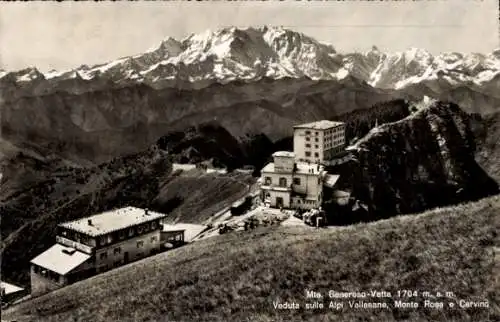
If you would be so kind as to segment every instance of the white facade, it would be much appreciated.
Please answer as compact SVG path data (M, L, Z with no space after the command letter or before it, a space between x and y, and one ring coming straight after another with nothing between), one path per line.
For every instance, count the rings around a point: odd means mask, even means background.
M108 211L103 213L58 225L58 234L56 238L56 244L38 256L31 260L31 289L33 295L39 295L83 279L87 278L96 274L154 254L161 250L161 233L162 227L161 222L167 215L143 209L132 207L127 207Z
M338 153L344 150L345 142L345 123L339 122L335 122L323 120L321 121L294 126L294 151L297 161L316 163L324 163L324 161L329 160Z
M295 208L308 209L320 207L322 201L323 185L323 179L326 173L321 165L315 164L309 164L302 162L295 162L295 155L290 152L278 152L273 154L274 162L268 164L261 170L261 185L262 195L264 202L268 202L271 207L284 208Z

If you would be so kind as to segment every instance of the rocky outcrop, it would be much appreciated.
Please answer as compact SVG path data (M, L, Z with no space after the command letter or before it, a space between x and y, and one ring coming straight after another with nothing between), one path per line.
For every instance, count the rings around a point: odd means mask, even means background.
M454 104L433 101L429 106L421 107L411 115L399 121L382 125L373 129L350 149L355 157L353 189L357 198L368 204L375 217L387 217L400 213L418 212L428 208L472 200L493 194L498 192L498 185L474 160L475 144L471 117Z

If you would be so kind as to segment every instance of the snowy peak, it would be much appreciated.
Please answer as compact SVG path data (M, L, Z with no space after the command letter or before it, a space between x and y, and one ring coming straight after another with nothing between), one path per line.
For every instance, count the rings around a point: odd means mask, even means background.
M349 76L365 81L373 87L398 89L424 82L432 88L434 82L452 87L468 84L493 87L495 81L500 73L500 49L487 55L477 54L445 53L434 56L424 49L412 48L401 52L383 53L375 45L369 51L344 54L339 53L331 46L301 33L280 27L240 28L230 27L193 34L181 40L168 37L151 49L142 54L118 59L110 62L89 67L85 65L73 70L63 71L53 71L43 74L34 68L9 73L0 71L0 79L25 84L37 84L44 81L51 81L51 88L57 88L57 83L72 79L88 82L126 84L131 83L145 83L157 88L178 86L189 83L205 86L215 82L224 83L236 80L255 81L265 77L273 79L290 78L308 78L316 80L342 80Z

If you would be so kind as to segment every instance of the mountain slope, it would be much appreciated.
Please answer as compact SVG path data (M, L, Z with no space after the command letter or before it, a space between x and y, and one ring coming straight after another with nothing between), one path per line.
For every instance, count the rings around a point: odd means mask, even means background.
M252 135L263 134L276 141L290 135L294 124L332 116L360 108L367 108L376 103L393 99L393 94L378 90L351 78L347 78L340 82L325 81L321 82L304 79L263 80L253 83L234 82L224 85L216 84L197 90L182 90L171 88L158 90L143 84L131 85L120 88L111 88L78 94L56 93L39 96L24 97L11 101L7 101L2 110L1 124L3 137L17 144L29 141L57 151L76 155L94 162L102 162L119 155L138 152L152 144L159 138L169 132L215 120L240 140Z
M125 266L15 306L4 312L3 319L21 321L57 321L66 320L119 321L128 319L139 320L212 321L216 320L289 321L296 320L307 321L330 320L347 321L373 319L386 321L455 320L498 320L500 316L498 282L494 280L499 268L494 249L500 247L498 232L500 228L500 197L492 197L473 203L432 211L416 216L405 216L370 224L357 225L352 227L320 230L286 227L229 234L205 240ZM335 302L344 302L344 309L328 309L328 291L386 291L392 293L392 298L365 298L364 302L386 302L388 309L350 309L347 299L334 299ZM394 308L393 300L397 300L397 290L415 290L420 293L413 300L420 303L420 308L400 309ZM445 305L444 309L423 308L422 291L437 292L453 292L454 297L440 299ZM315 302L305 297L306 290L322 292L325 309L304 309L305 302ZM489 301L489 308L459 308L460 300ZM272 304L295 301L302 307L298 310L276 309ZM448 307L449 301L457 305L453 310Z
M351 171L354 175L352 179L354 194L361 200L369 205L377 216L391 216L391 214L416 212L431 208L484 197L498 193L498 184L475 161L476 144L472 127L473 119L454 104L435 101L428 101L415 105L416 111L402 120L373 128L368 134L348 149L355 155Z
M500 182L500 146L498 139L500 136L500 112L498 113L487 116L483 119L476 121L476 140L478 143L478 147L476 157L477 162L487 171L490 176L498 182Z

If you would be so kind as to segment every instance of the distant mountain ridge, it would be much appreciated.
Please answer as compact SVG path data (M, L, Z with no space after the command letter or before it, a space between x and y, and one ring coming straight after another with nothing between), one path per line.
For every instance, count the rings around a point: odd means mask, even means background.
M138 152L169 132L212 121L216 121L240 141L250 136L263 134L274 141L290 136L292 125L323 119L331 119L348 112L369 108L379 103L397 99L418 100L425 96L455 103L469 113L490 114L500 110L500 66L500 50L487 55L451 53L434 56L421 49L411 49L402 53L388 54L380 52L376 47L365 53L341 54L331 46L285 28L244 28L228 28L192 35L180 41L168 37L157 47L142 54L123 58L104 64L93 66L84 65L71 71L42 73L33 67L15 72L0 72L0 99L3 103L1 122L2 137L14 144L29 142L60 152L67 152L83 159L99 162L124 154Z
M494 87L498 88L500 79L500 48L487 55L481 54L444 53L434 56L423 49L411 48L403 52L383 53L375 47L365 53L352 53L344 54L337 52L333 46L318 41L301 33L278 27L269 27L240 29L233 27L193 34L181 41L168 37L155 48L142 54L122 58L106 63L90 67L86 65L71 70L42 73L34 67L12 72L0 71L0 80L24 86L37 87L46 82L59 89L65 88L64 83L70 80L84 83L88 81L98 82L104 85L111 83L120 85L140 83L144 83L155 88L176 87L200 88L216 82L225 83L237 80L246 81L257 81L265 77L273 79L292 78L309 78L313 80L340 80L350 76L365 81L373 87L399 89L407 87L412 84L425 82L432 86L445 86L455 87L466 85L474 89Z

